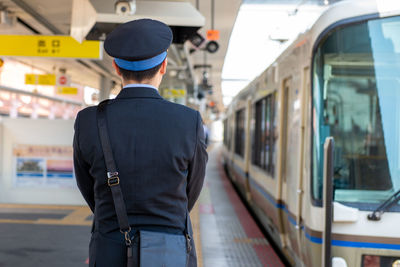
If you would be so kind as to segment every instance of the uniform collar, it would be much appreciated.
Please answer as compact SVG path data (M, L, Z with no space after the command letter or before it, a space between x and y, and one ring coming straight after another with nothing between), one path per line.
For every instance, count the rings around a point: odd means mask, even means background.
M116 98L116 99L131 98L162 98L155 87L147 84L128 84L123 88Z

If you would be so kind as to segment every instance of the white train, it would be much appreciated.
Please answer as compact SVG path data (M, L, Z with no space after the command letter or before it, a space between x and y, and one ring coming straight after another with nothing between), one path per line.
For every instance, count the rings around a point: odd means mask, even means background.
M400 266L400 33L400 0L360 0L339 2L328 9L316 22L311 29L298 37L278 58L269 68L238 94L229 107L224 122L224 135L223 158L230 176L274 240L293 265L318 267L325 266L352 266L361 267ZM330 160L324 156L324 143L329 136L334 138L334 156ZM331 191L333 201L328 197L323 199L323 189L331 173L334 187ZM333 208L333 216L324 216L329 213L330 202ZM326 166L333 166L330 174Z

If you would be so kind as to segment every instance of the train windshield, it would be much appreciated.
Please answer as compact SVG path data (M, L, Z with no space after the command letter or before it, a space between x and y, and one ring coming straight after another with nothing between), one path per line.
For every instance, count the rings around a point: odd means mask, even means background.
M400 17L389 17L340 27L329 34L319 46L314 57L313 80L313 179L312 190L313 198L318 201L322 199L323 167L323 146L326 137L333 136L335 141L334 172L335 201L343 202L370 209L374 206L359 203L378 203L384 200L400 188Z

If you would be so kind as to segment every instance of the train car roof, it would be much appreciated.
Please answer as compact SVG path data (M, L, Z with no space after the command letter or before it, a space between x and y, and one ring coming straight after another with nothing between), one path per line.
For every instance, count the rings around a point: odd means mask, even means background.
M374 17L378 18L391 16L400 15L400 0L346 0L334 4L325 10L310 28L301 33L266 69L267 70L272 66L280 61L292 52L293 49L307 43L309 44L310 60L311 56L312 50L318 39L324 35L324 33L339 23L344 22L350 23L354 20L361 17L369 18ZM266 71L263 71L235 96L230 106L234 106L240 98L249 94L255 89L255 84Z
M277 58L274 63L278 62L282 57L291 52L293 48L305 43L311 44L310 49L312 49L320 37L324 36L326 32L338 25L349 23L362 19L385 17L397 15L400 15L400 0L346 0L334 4L325 10L309 29L307 29L296 38Z
M384 17L389 16L396 15L400 14L400 0L347 0L345 1L339 2L333 5L323 12L310 29L309 34L311 44L314 44L323 33L334 25L343 21L348 21L346 22L351 23L354 18L364 17L368 18L372 15L376 15L376 17Z

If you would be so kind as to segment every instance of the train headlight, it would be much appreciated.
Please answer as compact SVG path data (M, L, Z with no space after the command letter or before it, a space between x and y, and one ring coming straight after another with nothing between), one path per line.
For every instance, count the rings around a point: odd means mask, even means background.
M378 267L383 266L400 267L400 258L398 257L383 256L373 255L363 255L362 260L362 267Z

